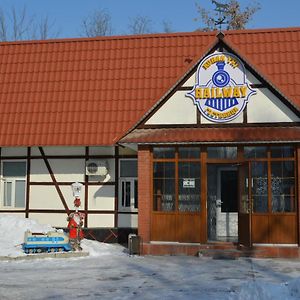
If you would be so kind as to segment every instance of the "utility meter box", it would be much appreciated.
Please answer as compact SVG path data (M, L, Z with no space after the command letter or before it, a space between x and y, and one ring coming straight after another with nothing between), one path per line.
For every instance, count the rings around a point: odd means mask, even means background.
M129 234L128 237L128 244L129 254L132 255L140 255L140 248L141 240L139 236L135 234Z

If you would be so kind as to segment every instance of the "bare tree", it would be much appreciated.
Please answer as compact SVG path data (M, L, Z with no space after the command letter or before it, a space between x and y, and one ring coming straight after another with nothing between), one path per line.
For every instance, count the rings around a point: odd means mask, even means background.
M111 17L109 13L108 13L103 10L98 10L86 18L82 21L82 35L89 37L102 36L112 35Z
M197 3L196 2L197 11L200 16L194 20L197 21L201 20L205 26L201 30L207 31L221 29L222 25L226 25L226 30L233 29L244 29L253 16L260 8L259 4L254 2L243 10L242 11L241 6L238 0L228 0L223 3L219 2L215 0L210 0L216 7L213 11L209 11L204 8Z
M55 26L55 22L50 20L49 19L47 15L45 18L41 18L39 23L37 24L38 30L38 34L39 39L46 40L44 39L54 38L58 37L59 33L59 31L58 30L54 31L53 30Z
M162 26L163 24L163 31L166 33L170 33L174 31L172 28L172 23L168 21L163 21Z
M49 30L54 26L54 22L50 23L48 17L41 19L40 23L38 22L36 17L28 14L27 11L26 6L18 10L13 6L9 11L5 11L0 7L0 41L11 41L29 39L45 39L51 37L57 37L58 33L52 34ZM41 29L37 32L37 28Z
M128 24L130 34L144 34L151 33L152 31L152 22L150 18L146 16L136 16L135 18L131 19L129 25Z

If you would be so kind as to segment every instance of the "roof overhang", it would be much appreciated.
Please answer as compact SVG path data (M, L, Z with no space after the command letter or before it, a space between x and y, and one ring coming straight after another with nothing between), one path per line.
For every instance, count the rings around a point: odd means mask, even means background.
M254 126L252 127L229 127L215 128L217 127L209 128L167 128L145 129L136 129L119 141L122 143L151 144L161 143L159 144L186 143L192 144L201 143L274 143L291 142L296 143L300 142L300 126L282 127L275 127L271 126L261 127Z

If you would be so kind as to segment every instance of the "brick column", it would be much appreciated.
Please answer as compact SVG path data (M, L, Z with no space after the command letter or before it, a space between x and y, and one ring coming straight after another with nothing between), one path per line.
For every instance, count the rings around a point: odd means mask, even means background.
M297 228L298 232L298 244L300 248L300 145L297 145L296 165L297 171L297 190L296 195L297 193L297 201L296 205L298 214L297 222L298 224Z
M152 203L151 196L151 160L150 151L149 147L140 146L138 150L138 197L139 201L138 206L138 233L141 237L143 242L146 243L150 241L150 235L151 223L150 225Z

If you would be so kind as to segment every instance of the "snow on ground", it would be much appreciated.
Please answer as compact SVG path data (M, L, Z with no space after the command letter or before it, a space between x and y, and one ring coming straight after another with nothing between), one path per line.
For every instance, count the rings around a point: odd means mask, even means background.
M84 250L90 253L89 257L73 258L52 258L16 261L12 260L0 261L0 299L33 299L126 299L184 299L188 299L268 300L285 300L300 299L300 260L260 259L216 260L208 258L177 256L129 256L125 248L119 245L106 244L84 239L82 245ZM23 241L24 231L44 232L55 229L48 225L42 225L32 220L6 215L0 215L0 256L11 257L24 256L20 245Z
M18 256L25 255L22 250L21 244L23 243L24 239L24 234L27 230L31 230L33 232L39 232L41 233L56 230L49 225L42 225L33 220L23 218L19 216L7 215L0 215L0 233L1 231L0 238L0 256L5 256L14 257Z

